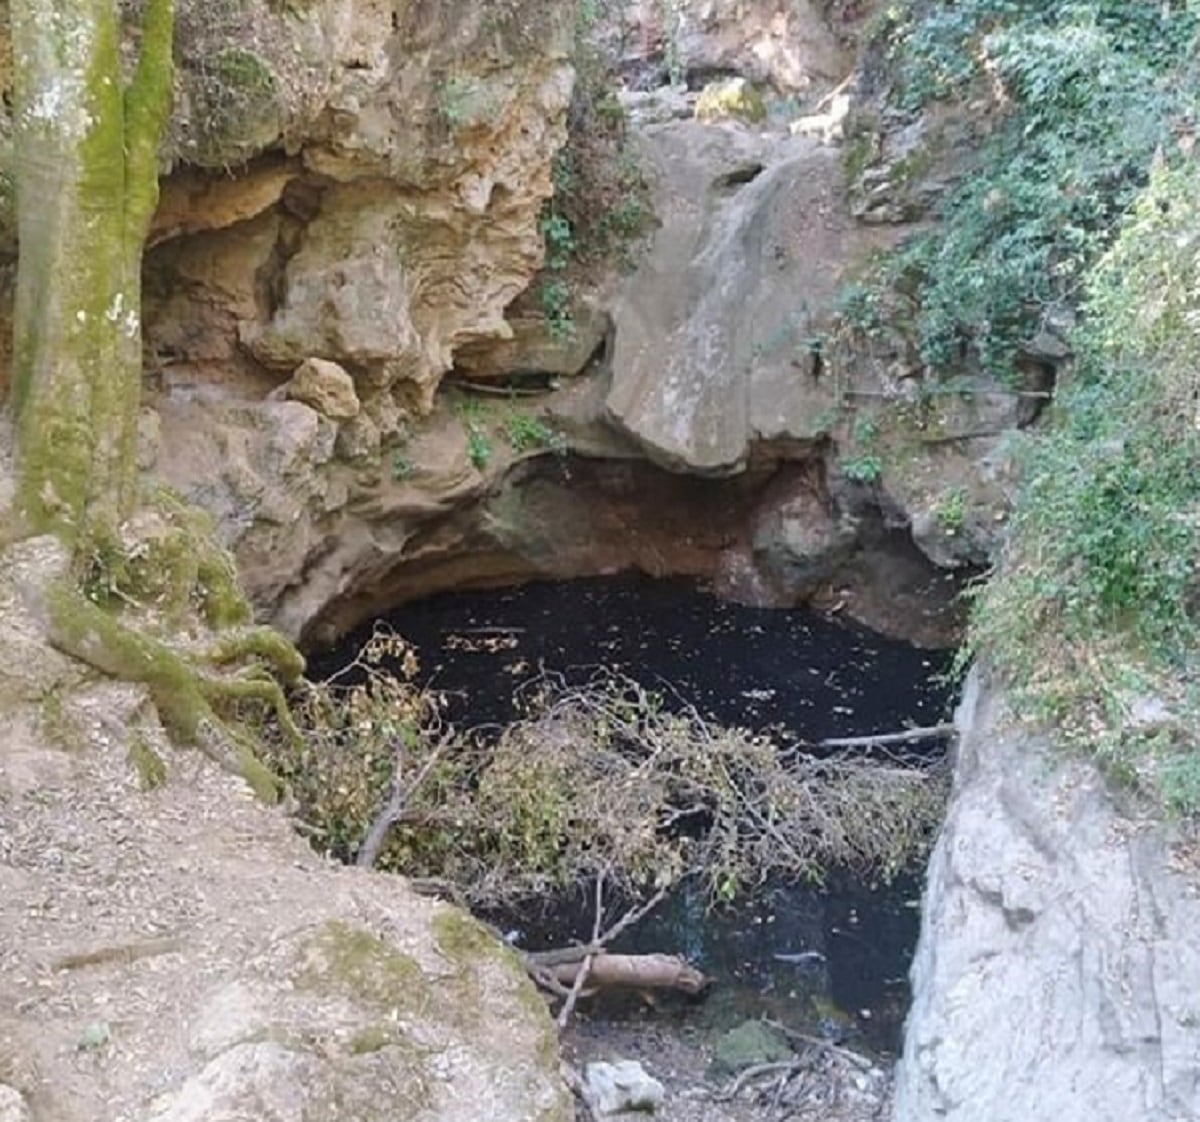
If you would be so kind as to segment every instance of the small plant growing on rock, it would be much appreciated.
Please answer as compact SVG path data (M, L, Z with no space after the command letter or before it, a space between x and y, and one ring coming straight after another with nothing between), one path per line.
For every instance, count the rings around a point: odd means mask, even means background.
M843 460L841 465L843 474L853 482L864 484L876 483L882 475L883 463L874 446L878 433L878 424L871 416L861 416L856 419L852 431L854 453Z
M522 454L543 449L563 455L566 451L566 444L562 434L557 432L540 418L526 413L513 411L504 419L505 430L510 446L515 453Z
M935 507L935 516L939 524L947 534L953 536L961 533L965 525L967 493L962 486L949 489L940 496Z
M415 467L412 460L404 450L400 449L394 452L391 459L391 472L393 480L400 482L408 480L413 474Z
M483 471L491 461L493 450L483 406L479 400L465 396L459 398L453 408L463 425L467 440L468 458L477 471Z

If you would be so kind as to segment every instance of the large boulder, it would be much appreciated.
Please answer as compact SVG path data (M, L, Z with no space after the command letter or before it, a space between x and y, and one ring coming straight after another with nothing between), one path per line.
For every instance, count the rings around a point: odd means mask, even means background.
M258 802L244 782L196 750L178 750L165 736L143 687L96 679L46 645L37 608L47 582L62 578L65 552L52 539L35 539L0 552L0 665L4 666L0 739L0 1092L3 1122L91 1122L98 1117L143 1122L308 1122L337 1118L375 1122L568 1122L572 1101L559 1075L557 1035L544 1004L514 953L464 913L416 895L401 879L338 866L319 857L298 837L284 813Z
M826 429L838 399L831 379L825 378L815 350L832 323L842 278L882 239L852 219L845 202L839 152L810 139L755 132L738 125L682 122L646 127L638 140L655 188L654 210L662 222L640 267L619 294L614 316L616 330L609 407L615 422L640 444L649 458L673 470L718 474L742 469L755 443L776 442L814 446Z
M846 38L859 22L861 5L800 0L674 0L666 5L660 0L636 0L623 12L626 61L635 72L648 70L655 62L680 77L736 74L771 86L782 94L801 95L822 92L845 76L854 61Z
M912 974L914 998L899 1068L893 1122L1057 1122L1076 1118L1095 1122L1181 1122L1195 1117L1200 1093L1200 901L1195 860L1162 825L1123 811L1092 764L1064 757L1045 740L1017 725L1001 691L977 671L971 675L957 718L961 732L953 799L929 869L919 946Z

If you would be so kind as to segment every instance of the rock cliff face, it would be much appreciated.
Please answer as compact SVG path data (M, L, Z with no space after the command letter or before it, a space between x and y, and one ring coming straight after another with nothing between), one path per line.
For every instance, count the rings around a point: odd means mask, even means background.
M1001 693L979 673L972 673L957 717L961 732L953 800L929 868L919 951L913 972L914 1000L898 1075L894 1122L1019 1122L1090 1118L1102 1122L1180 1122L1195 1118L1200 1095L1200 913L1196 853L1160 825L1122 812L1091 765L1064 759L1039 738L1015 726Z
M911 153L880 141L870 214L858 205L838 142L844 111L794 137L787 129L801 102L816 110L854 65L853 36L868 8L803 0L631 5L604 34L629 87L685 76L693 85L732 74L762 83L774 108L767 122L673 120L691 96L627 93L633 144L658 222L628 279L603 268L577 296L572 338L551 337L537 307L544 204L553 191L553 160L565 142L578 25L575 4L514 0L492 6L468 2L180 0L176 111L162 158L168 171L145 265L146 409L143 462L215 514L261 614L294 635L326 637L391 602L451 584L604 571L631 565L713 577L727 593L768 604L845 594L891 534L908 537L948 569L985 560L1004 493L1003 456L991 461L975 432L1001 433L1014 419L963 400L880 428L876 449L859 447L876 409L909 391L912 370L895 345L835 340L835 293L871 251L899 236L878 217L921 218L911 207L889 212L887 165ZM628 477L649 495L690 494L682 507L706 529L673 521L667 536L648 507L629 502ZM535 376L544 393L514 402L473 392L480 382ZM543 514L552 488L557 521L571 530L547 536ZM577 453L591 464L560 471L548 453ZM13 248L11 236L0 245L0 297ZM842 466L875 457L882 468L869 477Z
M903 393L894 352L833 342L838 285L875 249L895 241L896 229L855 217L835 133L791 137L785 117L752 127L735 121L649 123L663 114L631 93L635 154L648 183L657 224L631 277L604 276L577 310L573 340L553 340L523 299L509 321L504 312L542 263L539 217L565 130L571 24L558 9L541 37L528 38L541 10L532 0L488 21L465 5L397 10L394 20L316 6L299 16L265 11L252 39L185 19L184 95L169 151L189 163L167 181L147 268L147 334L156 405L146 424L148 454L173 486L215 512L262 613L294 635L331 636L375 609L448 585L639 567L713 577L729 595L777 604L856 586L890 533L914 531L922 550L950 568L984 559L994 509L1004 484L977 449L956 445L956 433L1004 429L1005 417L981 426L976 404L926 412L880 437L892 446L877 480L855 481L842 470L873 401ZM669 40L695 76L742 71L817 99L851 64L845 22L817 20L804 4L749 4L735 33L725 5L685 6ZM213 54L237 49L270 68L277 111L248 151L244 114L226 122L238 150L221 151L217 119L199 142L195 122ZM666 32L635 6L623 64L634 69L664 59ZM446 391L448 386L538 373L544 392L518 402ZM626 478L650 496L687 493L687 519L664 522L628 497ZM966 519L947 527L936 516L949 493L962 508ZM231 177L207 173L218 152L243 162ZM912 568L890 592L901 598L928 576ZM905 627L918 639L946 634L912 616ZM557 467L549 452L581 454L591 466ZM774 50L799 52L790 71ZM563 532L547 534L547 508Z
M1010 479L1005 435L1037 420L1033 399L974 375L957 395L930 395L911 341L898 331L853 331L838 315L837 290L870 256L928 219L935 199L966 165L974 122L936 113L904 120L875 117L866 76L854 77L853 31L872 5L791 0L703 0L635 3L618 42L635 145L658 220L627 276L600 276L569 340L549 338L528 290L544 260L541 221L568 124L576 5L559 0L179 0L179 104L164 153L165 186L146 264L145 464L216 517L263 617L305 639L329 639L374 611L436 589L637 567L712 578L726 594L770 604L829 594L879 623L883 600L913 638L945 639L948 590L930 574L987 562L1001 538ZM429 906L405 896L385 900L359 876L320 868L259 812L227 813L234 795L215 774L182 760L151 821L105 798L136 779L97 712L137 713L140 698L102 692L78 713L95 751L81 762L46 745L38 707L67 671L23 643L8 588L0 699L17 710L4 749L1 905L45 876L48 914L73 914L76 864L109 845L130 904L99 931L61 926L56 955L112 945L120 953L72 985L20 951L1 947L0 1008L44 1008L44 1071L76 1047L78 1002L104 1008L134 977L122 949L192 923L184 948L152 956L163 985L193 980L184 1009L198 1027L183 1033L176 1006L139 1005L122 1065L130 1118L185 1120L291 1079L340 1095L347 1079L375 1094L397 1079L429 1090L405 1117L474 1118L452 1081L498 1096L488 1117L556 1119L566 1111L552 1071L527 1061L542 1028L502 963L491 962L490 1024L519 1025L515 1058L472 1029L457 1046L446 1020L380 1017L375 985L421 975L414 992L473 996L454 956L472 939L436 945ZM1190 861L1157 827L1123 818L1096 776L1007 725L1001 699L975 679L966 697L955 800L931 869L895 1122L1193 1118L1199 1096L1197 898L1170 865ZM692 120L693 93L645 87L734 76L763 83L765 121ZM196 888L212 874L255 923L229 926ZM0 191L0 303L13 259L13 233ZM188 829L215 830L219 869L197 858ZM1059 354L1049 345L1025 390L1047 393ZM272 881L243 853L247 842L268 847L281 871ZM82 1103L107 1077L97 1068L60 1092ZM37 1078L5 1067L8 1022L0 1023L0 1084ZM134 841L136 861L100 829L112 821ZM93 817L68 815L79 789L96 795ZM48 677L9 692L8 666ZM168 1018L167 1062L145 1060ZM206 817L178 813L200 790ZM0 331L0 388L6 380L7 333Z

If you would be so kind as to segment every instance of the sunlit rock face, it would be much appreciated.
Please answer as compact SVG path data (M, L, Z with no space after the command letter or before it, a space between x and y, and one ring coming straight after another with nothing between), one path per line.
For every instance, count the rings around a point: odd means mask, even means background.
M228 0L219 4L183 4L179 15L180 89L166 152L177 172L167 180L153 242L166 243L149 261L148 345L168 388L206 381L233 365L278 383L308 358L338 362L355 376L367 418L383 435L394 432L404 406L425 412L459 345L510 335L502 313L542 263L539 211L551 192L550 159L562 143L574 74L567 60L574 28L572 5L530 0L507 5L334 2L284 5ZM219 249L194 234L234 230Z
M1080 1117L1105 1122L1166 1122L1193 1117L1200 1097L1200 1019L1197 1015L1200 954L1195 935L1200 919L1194 859L1164 827L1123 813L1092 764L1063 758L1040 737L1020 729L996 685L973 673L958 715L961 732L954 797L929 869L920 941L913 973L914 1000L899 1068L894 1122L975 1122L1043 1122Z
M368 0L180 0L176 110L163 148L164 184L145 263L146 404L142 464L214 514L261 615L297 636L342 627L392 596L415 596L456 583L577 575L627 567L708 577L730 598L781 605L825 594L843 602L867 527L910 534L938 565L953 568L986 560L995 527L980 516L1003 490L1003 463L946 442L930 452L904 432L905 458L884 456L880 478L866 485L846 477L848 411L836 408L849 389L860 403L893 393L911 372L891 344L821 349L835 325L837 289L873 249L894 243L905 228L861 218L834 136L790 135L787 115L814 107L854 72L854 38L870 6L782 0L679 3L668 27L659 4L624 5L621 27L594 27L617 50L616 78L632 138L627 153L645 179L652 220L620 270L610 261L577 288L570 335L549 333L539 307L545 207L567 130L579 25L574 4L544 0L432 3ZM664 82L679 68L696 86L728 75L771 103L771 119L654 122L634 102L647 65ZM1004 430L1007 422L967 406L938 430ZM0 296L11 253L0 197ZM593 471L554 467L563 452L603 463ZM524 380L533 398L505 398L510 380ZM674 495L684 516L660 514ZM947 528L943 507L962 516Z

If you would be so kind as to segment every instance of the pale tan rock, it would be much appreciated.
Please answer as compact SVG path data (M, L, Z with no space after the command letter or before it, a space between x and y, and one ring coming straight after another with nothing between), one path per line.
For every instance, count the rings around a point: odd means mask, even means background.
M304 403L334 421L349 420L358 416L361 407L352 377L340 364L317 358L311 358L302 363L296 370L286 387L287 397Z
M770 85L783 94L803 93L836 83L853 66L853 56L844 40L848 27L840 21L835 27L829 5L810 0L677 0L667 5L658 0L636 0L624 14L627 51L635 60L661 59L680 75L731 73Z
M23 1096L13 1088L0 1083L0 1122L31 1122L31 1115Z
M148 238L149 247L176 237L229 227L256 217L276 204L298 169L294 161L278 158L231 176L215 177L191 169L166 181Z
M580 374L603 345L611 327L611 320L604 302L599 299L579 298L573 303L571 331L562 338L555 337L547 332L544 319L530 316L511 318L512 339L498 342L489 340L481 344L465 346L455 353L455 369L475 378L502 378L517 374L544 374L568 377Z
M638 140L654 185L654 211L662 220L638 269L619 292L614 309L615 339L608 407L616 423L656 462L668 468L711 474L740 470L756 444L773 441L814 442L822 434L822 419L836 403L835 384L814 364L811 346L831 328L840 285L856 262L887 242L880 232L859 227L846 206L839 153L808 139L760 133L733 123L704 124L695 121L648 127Z
M4 669L24 686L7 694L0 724L0 931L0 1066L0 1122L31 1122L18 1088L29 1094L39 1122L93 1122L97 1117L142 1122L301 1122L313 1119L418 1119L430 1122L568 1122L572 1102L559 1073L556 1031L516 955L463 913L414 894L402 878L333 865L308 848L285 815L256 801L245 784L197 749L174 747L159 726L143 686L54 671L64 658L41 641L44 588L63 575L70 558L54 539L28 539L0 553L0 646L14 634L30 637ZM68 754L50 744L39 716L48 679L77 737ZM163 763L164 785L144 791L129 757L134 734ZM35 757L68 761L70 767L29 767ZM10 761L36 783L8 782Z

